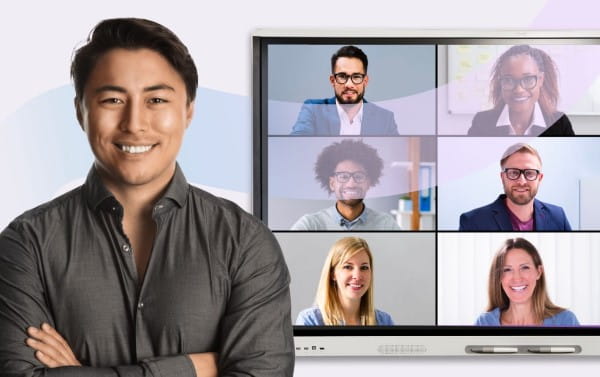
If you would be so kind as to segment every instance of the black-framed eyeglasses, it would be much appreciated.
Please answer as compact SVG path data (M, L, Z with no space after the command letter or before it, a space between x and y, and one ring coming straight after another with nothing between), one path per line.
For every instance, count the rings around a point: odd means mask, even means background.
M536 169L525 169L509 168L505 168L503 171L508 179L513 180L518 180L522 174L527 181L533 181L537 179L540 171Z
M364 80L366 74L356 73L354 73L350 75L347 74L342 72L343 73L336 73L333 75L337 84L346 84L349 78L351 79L352 83L357 84L361 84Z
M536 75L529 75L523 77L519 79L516 79L510 76L505 76L500 78L500 85L503 90L511 90L515 89L517 84L521 86L524 89L530 89L534 88L537 84L538 76Z
M360 183L364 182L367 178L367 177L366 173L362 172L354 172L354 173L342 171L340 172L335 172L333 175L339 183L348 183L351 177L356 183Z

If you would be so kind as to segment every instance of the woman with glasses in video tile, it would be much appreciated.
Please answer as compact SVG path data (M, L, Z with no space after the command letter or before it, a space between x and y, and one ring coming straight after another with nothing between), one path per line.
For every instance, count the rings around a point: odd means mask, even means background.
M330 251L323 266L317 292L316 302L317 306L301 311L296 321L296 325L320 326L327 325L393 325L393 321L390 315L374 308L373 279L373 257L366 241L357 237L345 237L335 242Z
M525 45L518 45L510 48L499 57L492 70L490 86L490 98L494 107L490 110L477 113L473 119L471 127L467 134L471 136L568 136L575 135L572 126L566 115L556 109L559 97L558 82L558 71L556 65L549 55L540 49Z
M579 323L574 313L566 309L553 304L547 293L543 266L541 258L535 246L524 238L506 239L504 244L494 257L489 274L488 290L489 298L488 311L478 317L475 324L479 326L578 326Z

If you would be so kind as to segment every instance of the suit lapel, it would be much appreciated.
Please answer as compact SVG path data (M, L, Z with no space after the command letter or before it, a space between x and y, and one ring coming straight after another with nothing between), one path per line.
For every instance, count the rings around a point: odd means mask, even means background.
M373 113L370 105L363 98L363 116L361 124L361 135L363 136L375 133L374 130L368 128L367 125L376 125L376 122L372 121L371 119L374 114Z
M492 207L493 215L494 219L499 230L504 231L512 231L512 225L510 221L508 210L503 200L505 199L501 195L494 203Z
M545 209L543 205L540 201L534 199L534 212L535 230L538 231L542 230L546 230L547 224L545 213Z
M326 114L328 133L330 135L339 135L340 133L341 120L340 120L336 104L335 97L326 100Z

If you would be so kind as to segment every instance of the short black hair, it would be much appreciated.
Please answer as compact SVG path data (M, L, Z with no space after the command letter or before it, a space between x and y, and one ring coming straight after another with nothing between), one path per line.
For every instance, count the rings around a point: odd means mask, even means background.
M368 59L366 54L359 48L355 46L350 45L348 46L343 46L332 55L331 60L331 72L335 74L335 66L338 59L342 57L351 58L355 58L360 59L362 63L364 68L364 73L367 74L368 63Z
M75 51L71 66L71 76L74 83L77 100L82 100L85 87L90 75L99 59L107 52L116 48L133 49L148 48L162 55L180 75L185 84L189 103L194 101L198 84L198 76L196 67L187 48L173 32L161 24L146 19L132 18L116 18L104 20L97 24L88 36L86 44Z
M376 149L366 144L361 140L345 139L339 142L335 142L322 150L317 159L314 170L316 174L315 178L328 193L332 192L329 185L329 178L333 175L338 164L343 161L352 161L361 165L365 168L367 175L372 186L377 184L382 174L383 166L383 161L379 156Z

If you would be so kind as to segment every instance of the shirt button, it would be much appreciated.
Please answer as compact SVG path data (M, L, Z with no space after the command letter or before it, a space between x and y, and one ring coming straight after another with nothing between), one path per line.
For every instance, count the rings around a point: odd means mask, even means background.
M122 248L124 252L129 252L130 250L130 246L128 244L124 244L123 243Z
M141 310L144 306L144 303L143 302L139 302L137 307Z

